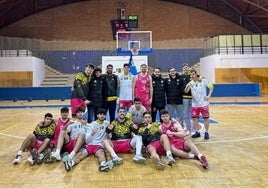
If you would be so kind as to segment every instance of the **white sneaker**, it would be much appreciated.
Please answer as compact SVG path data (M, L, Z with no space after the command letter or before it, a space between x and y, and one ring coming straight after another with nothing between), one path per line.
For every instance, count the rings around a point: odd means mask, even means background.
M32 157L31 155L28 159L27 159L30 164L30 165L34 165L35 163L35 162Z
M171 154L166 157L167 161L167 164L170 165L174 164L175 162L175 161L172 155Z
M58 155L56 152L51 152L51 154L50 158L52 162L61 161L61 157L59 153Z
M118 157L113 158L112 161L115 161L113 162L117 165L119 165L123 163L123 158L121 158L117 156Z
M153 162L156 166L158 170L164 170L165 168L165 166L161 159L156 158L158 157L152 156L152 158L151 158Z
M67 172L71 171L72 167L72 161L68 154L69 153L65 153L63 159L62 160L64 164L65 168L65 169Z
M100 164L98 169L99 169L100 172L108 172L110 169L107 163L105 162L104 164Z
M22 155L16 155L15 159L13 160L13 164L17 164L21 162L22 160Z
M135 156L132 160L136 163L140 163L141 164L145 163L146 159L140 154L139 155L135 155Z

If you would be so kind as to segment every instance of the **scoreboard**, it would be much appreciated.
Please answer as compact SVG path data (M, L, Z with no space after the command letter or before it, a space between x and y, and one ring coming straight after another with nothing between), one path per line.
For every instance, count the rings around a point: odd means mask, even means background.
M129 14L128 19L123 19L111 20L111 25L112 29L113 39L116 40L116 32L119 31L131 31L132 28L138 28L138 16L136 15L130 15Z

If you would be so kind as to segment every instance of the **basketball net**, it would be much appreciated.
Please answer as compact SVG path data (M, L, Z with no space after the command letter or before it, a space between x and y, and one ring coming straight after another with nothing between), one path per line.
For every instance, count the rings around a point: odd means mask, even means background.
M139 48L135 47L134 46L131 50L132 55L138 55L139 53Z

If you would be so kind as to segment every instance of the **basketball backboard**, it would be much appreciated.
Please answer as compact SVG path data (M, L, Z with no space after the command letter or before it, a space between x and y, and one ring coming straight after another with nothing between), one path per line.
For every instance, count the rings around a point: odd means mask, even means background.
M150 31L117 31L116 36L116 52L117 54L126 55L144 55L152 53L152 32Z

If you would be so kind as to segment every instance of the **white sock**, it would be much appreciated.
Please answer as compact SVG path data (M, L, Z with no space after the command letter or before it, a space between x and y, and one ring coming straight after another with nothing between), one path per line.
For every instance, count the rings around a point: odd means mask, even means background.
M55 152L55 154L60 154L61 149L59 149L57 148Z
M22 153L23 153L20 149L17 154L18 155L22 155Z
M188 157L189 159L193 159L195 155L191 153L188 153Z
M200 153L199 155L198 153L198 157L199 159L204 155Z
M143 142L139 139L137 139L136 144L136 155L141 155L142 143Z
M114 152L111 153L112 158L117 158L118 157L116 153Z
M107 162L103 161L99 164L101 165L105 165L106 163Z
M166 151L166 155L168 156L171 155L171 151Z

